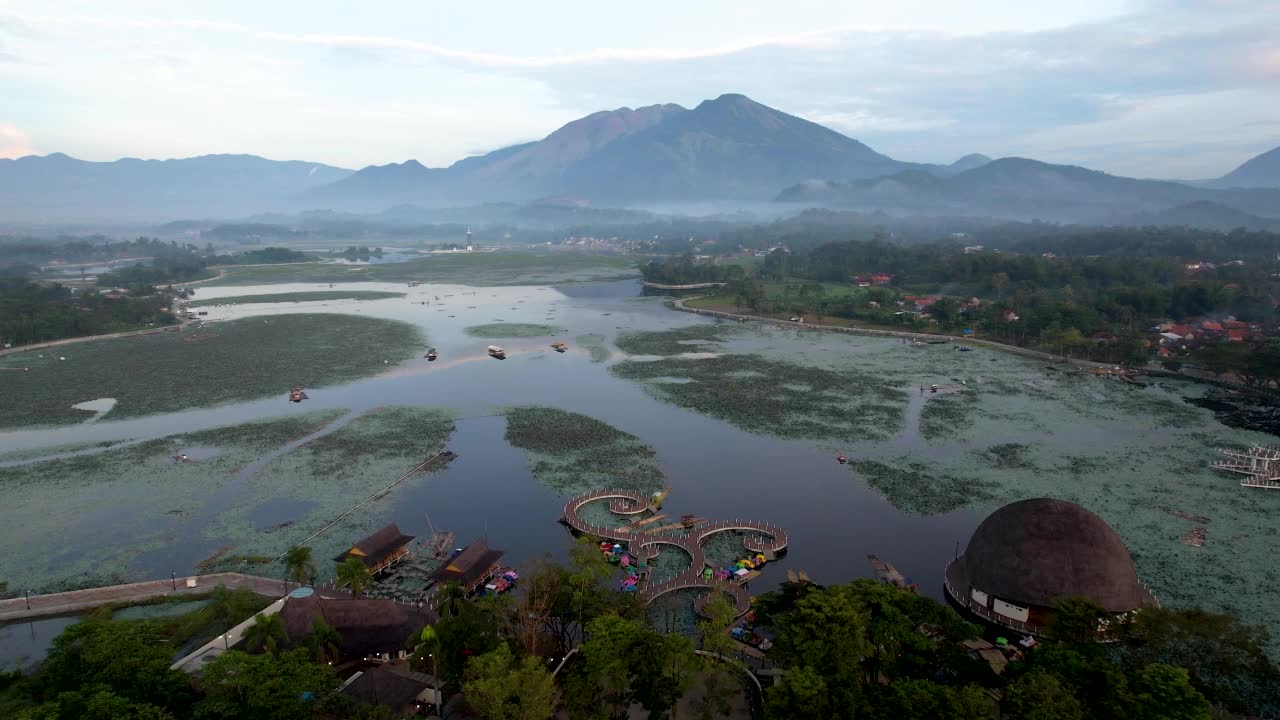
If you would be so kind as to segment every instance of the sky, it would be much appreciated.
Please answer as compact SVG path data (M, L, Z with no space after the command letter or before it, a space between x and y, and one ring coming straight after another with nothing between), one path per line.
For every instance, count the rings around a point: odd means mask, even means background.
M212 153L245 153L355 167L416 159L430 166L545 136L568 121L599 110L673 102L689 107L731 91L835 129L900 160L947 163L972 152L1075 164L1133 177L1214 178L1280 141L1280 0L876 0L735 0L649 0L645 2L368 0L286 1L0 0L0 158L61 152L87 160L182 157Z

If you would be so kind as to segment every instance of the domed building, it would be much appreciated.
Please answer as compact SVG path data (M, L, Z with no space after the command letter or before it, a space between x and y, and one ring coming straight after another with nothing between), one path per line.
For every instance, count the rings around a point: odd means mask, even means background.
M964 553L946 565L944 587L952 601L988 621L1019 632L1039 635L1051 619L1055 600L1073 597L1086 597L1110 613L1122 614L1139 608L1159 606L1156 598L1139 579L1124 542L1105 521L1079 505L1063 500L1040 498L1015 502L1000 508L984 520L974 532Z

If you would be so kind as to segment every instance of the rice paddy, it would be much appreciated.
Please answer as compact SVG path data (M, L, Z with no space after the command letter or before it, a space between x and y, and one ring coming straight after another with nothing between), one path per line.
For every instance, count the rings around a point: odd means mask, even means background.
M297 292L218 297L205 300L196 299L187 303L188 307L197 307L215 305L227 305L273 303L302 302L336 300L372 300L404 297L405 293L376 291L335 290L329 291Z
M550 336L563 332L562 328L550 325L521 323L492 323L481 325L469 326L464 329L467 335L480 338L497 339L520 338L532 338Z
M4 374L6 402L0 404L0 428L84 422L94 413L71 408L74 404L105 397L119 401L105 417L116 419L209 406L279 394L282 400L293 385L313 388L343 383L384 371L388 362L398 363L413 356L424 340L416 327L396 321L332 314L298 314L285 317L245 318L172 333L80 343L52 352L32 351L0 358L0 366L28 366L31 371Z
M517 407L507 411L506 441L513 446L525 450L531 471L537 480L562 495L571 496L599 489L624 489L652 493L663 488L664 476L656 462L654 450L633 436L588 416L547 407Z

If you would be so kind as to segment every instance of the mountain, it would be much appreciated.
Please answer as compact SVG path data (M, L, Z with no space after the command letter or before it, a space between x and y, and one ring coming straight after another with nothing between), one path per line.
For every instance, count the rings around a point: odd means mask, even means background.
M934 174L951 175L956 174L981 167L992 162L992 158L985 155L975 153L964 156L950 165L938 169Z
M1226 187L1255 188L1259 187L1280 188L1280 146L1261 154L1245 162L1232 171L1212 182L1214 187Z
M1075 166L1050 164L1023 158L1003 158L954 175L940 177L926 172L912 171L862 181L832 181L803 183L787 188L778 197L778 201L810 205L884 210L889 212L967 215L982 215L1012 219L1037 219L1073 222L1091 222L1122 213L1156 212L1205 200L1237 211L1267 217L1280 216L1280 190L1201 188L1175 182L1124 178Z
M1137 226L1185 226L1226 232L1241 227L1256 231L1280 232L1280 218L1268 218L1248 213L1211 201L1198 201L1169 208L1161 211L1122 215L1104 220L1106 225Z
M878 153L863 144L820 125L761 105L741 95L730 94L702 102L693 110L673 113L648 129L621 137L568 168L565 177L566 189L573 194L604 201L748 200L770 198L779 187L809 178L867 178L914 167Z
M780 187L809 178L867 178L923 166L895 161L857 141L816 124L762 105L740 95L731 94L703 102L692 110L670 104L597 112L569 123L542 139L459 161L448 168L430 169L418 165L397 184L389 181L388 166L366 168L335 184L309 193L308 200L335 206L370 210L396 203L442 205L488 201L526 201L555 196L568 196L596 203L632 204L668 201L768 200Z
M181 159L159 160L122 159L111 162L90 162L55 153L49 155L0 160L0 211L7 219L34 222L61 222L69 219L100 220L170 219L183 217L236 214L265 210L298 194L342 179L352 171L322 164L294 161L274 161L251 155L210 155Z

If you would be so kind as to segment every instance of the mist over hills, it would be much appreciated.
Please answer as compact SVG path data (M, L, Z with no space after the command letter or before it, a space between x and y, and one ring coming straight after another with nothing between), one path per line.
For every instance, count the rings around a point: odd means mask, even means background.
M111 162L90 162L56 153L44 156L29 156L13 160L0 159L0 211L10 218L30 222L58 223L70 220L111 222L136 219L167 219L196 216L237 215L270 209L295 198L299 193L340 180L353 171L312 162L270 160L251 155L207 155L181 159L159 160L122 159Z
M1124 214L1160 213L1191 204L1206 203L1244 218L1252 215L1267 218L1280 217L1280 188L1212 189L1175 182L1120 177L1076 166L1051 164L1024 158L1003 158L951 175L910 171L864 180L827 180L799 183L780 192L778 201L800 205L882 210L902 214L934 214L977 215L1024 220L1037 219L1065 222L1102 222L1111 217Z
M209 155L185 159L88 162L57 154L0 161L0 211L9 221L31 223L171 221L186 218L243 218L266 212L295 213L309 210L378 213L396 206L442 209L509 203L545 208L551 206L659 207L678 203L701 204L724 212L775 203L782 213L795 206L843 208L894 213L1047 220L1062 222L1103 222L1121 218L1191 220L1216 229L1237 219L1254 228L1280 218L1280 148L1253 158L1221 179L1195 184L1126 178L1069 165L969 154L948 165L903 162L883 154L850 137L735 94L726 94L688 109L672 103L596 112L565 125L541 139L466 158L446 167L430 168L413 159L354 171L317 163L269 160L251 155Z

